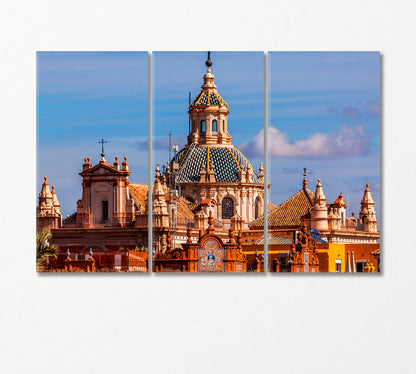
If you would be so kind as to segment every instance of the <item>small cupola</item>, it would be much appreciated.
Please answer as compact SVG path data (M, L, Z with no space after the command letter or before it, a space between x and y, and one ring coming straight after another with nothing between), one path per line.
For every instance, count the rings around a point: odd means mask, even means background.
M204 76L204 84L201 86L202 90L196 98L190 105L189 112L191 123L191 130L188 136L188 145L194 143L212 145L218 144L231 145L231 137L228 132L227 127L227 121L229 112L228 104L220 95L217 91L214 81L215 78L211 71L212 62L210 58L210 52L208 52L208 58L206 62L207 70Z

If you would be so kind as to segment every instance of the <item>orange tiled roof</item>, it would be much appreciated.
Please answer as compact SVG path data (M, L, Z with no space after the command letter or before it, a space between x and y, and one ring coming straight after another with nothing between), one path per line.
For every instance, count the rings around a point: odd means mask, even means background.
M274 210L277 206L274 204L270 202L268 202L268 212L270 212Z
M177 202L177 216L178 218L182 218L190 220L192 220L194 219L194 215L192 211L189 206L192 203L190 203L185 199L181 197L180 197Z
M313 192L308 189L302 189L282 203L269 213L268 218L268 226L273 228L293 226L299 227L301 223L301 217L307 214L312 206L314 196ZM262 216L249 225L251 229L260 229L264 228L264 217Z
M146 184L129 184L129 186L128 187L134 199L141 208L142 209L144 209L144 212L147 212L148 198L148 185Z

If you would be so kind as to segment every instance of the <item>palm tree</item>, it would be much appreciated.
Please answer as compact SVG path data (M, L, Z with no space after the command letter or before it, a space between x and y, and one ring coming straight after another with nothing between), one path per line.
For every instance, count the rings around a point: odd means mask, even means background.
M48 228L44 228L37 230L36 241L36 272L43 272L46 264L47 257L57 258L59 253L58 247L53 243L51 230Z

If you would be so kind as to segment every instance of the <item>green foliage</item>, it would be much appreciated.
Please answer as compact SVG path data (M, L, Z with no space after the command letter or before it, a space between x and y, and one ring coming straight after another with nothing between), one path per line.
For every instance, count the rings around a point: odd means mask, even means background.
M53 237L50 228L44 228L37 231L36 238L36 268L37 272L43 272L48 258L57 258L59 253L59 249L53 242Z

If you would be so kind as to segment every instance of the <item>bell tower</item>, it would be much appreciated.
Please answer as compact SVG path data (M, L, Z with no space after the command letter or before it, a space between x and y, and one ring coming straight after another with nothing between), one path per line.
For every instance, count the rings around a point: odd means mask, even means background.
M224 145L231 146L231 137L227 129L227 123L229 111L228 104L218 93L214 81L214 76L211 71L212 62L210 58L210 52L208 52L208 58L206 62L207 71L204 77L204 84L201 86L202 90L196 98L190 105L189 113L191 122L191 130L188 136L188 147L193 143L197 143L203 145Z
M375 204L371 192L369 188L369 184L366 184L366 188L364 192L363 198L361 201L361 207L359 215L359 221L358 225L361 230L371 232L377 232L377 221L376 217Z

